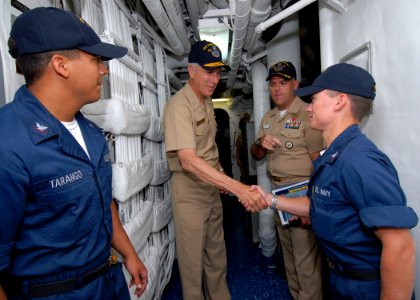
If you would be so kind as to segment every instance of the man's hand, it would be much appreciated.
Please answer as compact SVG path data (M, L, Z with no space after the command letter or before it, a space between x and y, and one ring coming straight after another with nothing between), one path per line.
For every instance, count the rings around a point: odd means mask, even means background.
M262 148L273 151L275 148L281 146L281 142L277 137L270 135L267 134L260 137L260 144Z
M129 286L130 289L134 284L136 287L134 294L139 297L143 294L147 286L148 282L148 272L142 261L141 261L137 255L133 255L133 256L124 258L124 263L127 270L131 276L131 280Z
M251 187L244 185L243 191L241 193L238 197L239 202L243 204L247 211L256 212L266 208L269 206L265 198L265 195L258 190L254 189Z

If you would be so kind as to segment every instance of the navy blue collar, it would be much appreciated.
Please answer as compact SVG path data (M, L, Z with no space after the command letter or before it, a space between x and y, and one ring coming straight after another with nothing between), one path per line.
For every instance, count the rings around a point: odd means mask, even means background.
M359 124L354 124L345 129L341 134L336 137L332 143L321 157L319 163L328 164L333 164L336 160L341 154L348 143L356 137L362 134L358 125Z

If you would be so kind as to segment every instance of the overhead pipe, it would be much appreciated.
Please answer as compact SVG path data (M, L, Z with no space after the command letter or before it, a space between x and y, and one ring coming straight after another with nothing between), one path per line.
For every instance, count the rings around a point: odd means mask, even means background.
M152 40L156 41L161 47L168 50L169 51L174 53L175 50L167 44L147 22L147 21L137 14L136 16L141 25L146 29L144 33L149 36ZM139 41L141 39L140 35L141 34L137 35Z
M171 21L180 40L184 48L184 53L189 53L191 48L189 38L187 32L187 28L184 21L182 9L179 1L169 0L161 0L162 3Z
M175 75L173 71L167 68L166 71L167 74L170 82L177 90L181 89L183 86L183 85L179 78Z
M193 31L194 38L197 40L199 40L198 24L199 14L199 9L197 0L187 0L185 1L188 13Z
M152 0L142 0L164 35L173 49L174 50L174 54L178 55L182 55L184 52L184 48L173 26L160 1Z
M297 12L307 6L318 0L301 0L284 10L280 12L271 18L259 24L255 29L255 31L251 39L251 45L254 45L257 38L260 34L268 28L281 21ZM248 55L251 56L253 48L251 51L248 51Z
M256 33L260 34L268 28L281 21L295 13L299 11L305 7L317 1L318 0L300 0L295 4L284 10L280 12L276 15L271 18L260 24L256 27Z
M248 51L252 46L251 42L252 40L253 33L255 32L255 29L260 23L265 21L270 15L272 8L271 4L271 0L253 0L251 13L247 32L244 45L244 49Z
M202 16L203 16L208 9L209 8L209 4L208 1L210 0L197 0L197 4L199 8L199 15Z
M235 12L235 16L233 28L233 37L229 60L229 65L231 68L228 78L227 83L227 87L231 88L234 84L241 59L243 46L247 29L249 19L249 15L251 10L251 0L237 0L236 3Z
M229 5L227 1L225 0L211 0L210 2L216 7L220 9L224 9L229 8Z

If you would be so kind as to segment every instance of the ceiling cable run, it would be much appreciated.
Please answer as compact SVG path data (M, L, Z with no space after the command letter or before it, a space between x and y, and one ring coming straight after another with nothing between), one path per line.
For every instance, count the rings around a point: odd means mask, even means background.
M191 45L189 40L187 28L184 19L182 9L180 5L179 1L167 0L161 0L162 3L168 15L181 42L184 48L184 53L190 53Z
M249 21L249 17L251 9L251 0L240 0L236 2L235 13L235 21L233 25L234 32L233 33L233 38L229 60L229 65L231 69L228 76L227 87L232 88L236 79L236 75L239 67L242 55L242 50L244 43L247 30L247 26Z
M174 54L178 55L182 55L184 52L184 47L181 42L173 26L160 1L152 0L143 0L144 5L145 5L161 30L163 34L166 38L173 49L174 50Z

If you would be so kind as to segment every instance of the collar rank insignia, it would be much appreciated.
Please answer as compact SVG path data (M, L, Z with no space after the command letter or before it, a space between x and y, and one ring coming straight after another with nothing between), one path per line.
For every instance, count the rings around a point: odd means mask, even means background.
M48 126L41 124L37 122L35 122L35 124L33 126L33 130L39 133L44 134L45 134L48 129Z
M300 126L302 122L303 121L296 118L289 118L291 119L287 119L284 125L284 128L295 129L299 129Z

